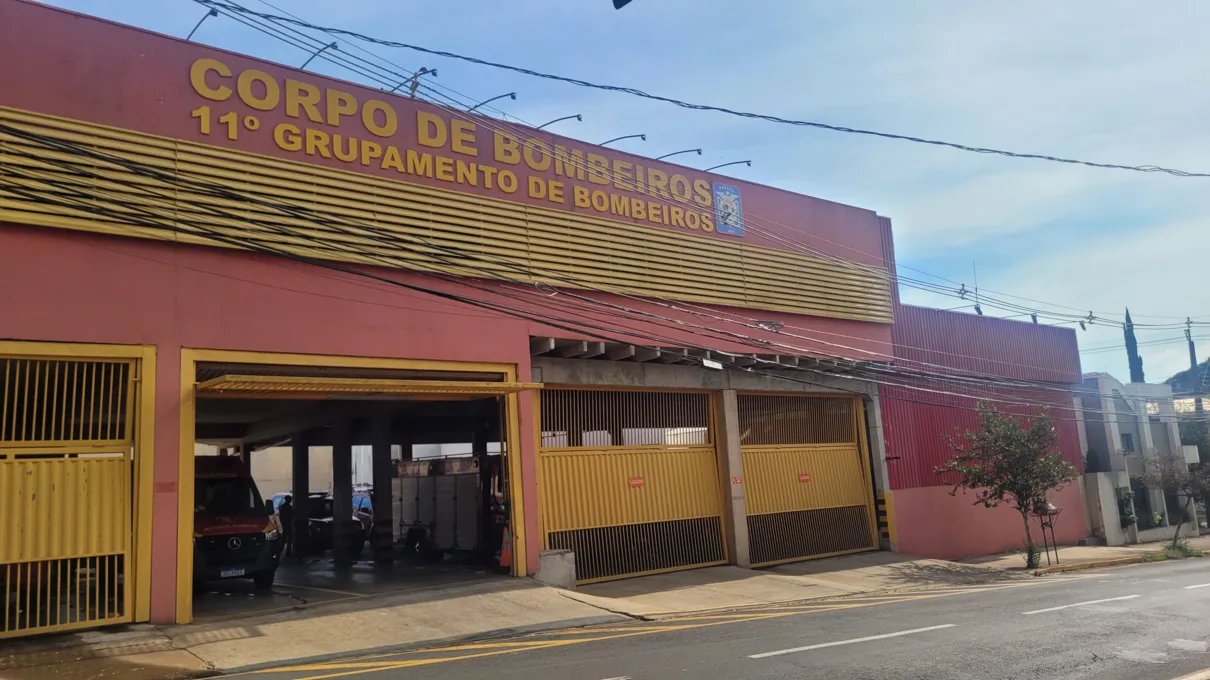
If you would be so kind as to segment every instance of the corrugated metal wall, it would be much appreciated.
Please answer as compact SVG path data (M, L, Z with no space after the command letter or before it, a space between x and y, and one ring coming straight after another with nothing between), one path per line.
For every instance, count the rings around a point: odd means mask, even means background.
M1082 470L1082 457L1070 386L1081 379L1078 350L1074 330L904 305L897 308L892 334L896 358L929 363L961 371L1021 380L1053 382L1048 386L1035 388L985 387L961 387L949 382L913 381L922 388L966 394L962 397L899 387L881 386L880 395L890 488L895 489L942 485L946 482L933 471L953 456L943 436L976 428L978 397L1002 401L996 407L1009 412L1026 413L1037 409L1002 402L1027 402L1049 405L1059 436L1058 445L1066 460Z
M1065 383L1079 383L1081 378L1078 349L1075 333L1072 329L903 305L897 308L892 333L895 357L944 366L958 370L1025 380L1038 380Z
M945 480L934 472L934 468L943 464L954 455L944 439L944 435L977 428L977 399L925 393L900 387L882 387L880 392L883 421L883 435L886 445L887 466L891 488L898 489L939 485L945 484ZM1055 390L999 390L996 398L1052 404L1051 413L1059 436L1058 447L1068 462L1082 470L1077 424L1072 411L1070 394ZM1013 412L1021 409L997 405L1002 410Z

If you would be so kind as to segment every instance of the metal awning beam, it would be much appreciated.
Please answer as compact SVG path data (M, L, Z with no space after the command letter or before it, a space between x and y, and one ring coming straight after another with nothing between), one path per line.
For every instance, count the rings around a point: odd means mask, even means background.
M223 398L324 399L397 399L420 398L471 398L500 396L528 390L542 389L540 383L457 381L373 379L322 377L225 375L197 384L196 389L198 397Z

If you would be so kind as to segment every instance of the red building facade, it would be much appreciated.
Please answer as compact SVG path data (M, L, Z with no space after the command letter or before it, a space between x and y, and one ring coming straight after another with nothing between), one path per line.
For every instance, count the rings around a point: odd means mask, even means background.
M930 473L945 457L942 435L970 423L979 392L957 396L842 376L824 385L820 363L863 361L1032 383L1029 388L993 386L985 393L1032 403L1055 403L1063 449L1076 464L1080 458L1065 385L1080 380L1074 335L1070 331L898 305L890 222L872 212L577 142L557 136L21 0L0 0L0 365L55 369L83 357L132 369L125 437L84 442L29 439L0 429L0 475L45 454L51 443L66 460L78 461L82 446L124 447L131 472L114 477L130 526L114 514L115 546L34 553L0 534L0 567L106 557L129 571L122 620L187 623L192 614L193 450L206 370L271 372L265 366L285 366L316 386L392 375L433 381L429 398L489 382L480 397L501 400L502 425L496 434L507 451L513 571L532 575L554 541L707 521L720 550L709 555L628 567L607 577L730 562L748 566L749 556L734 526L767 532L833 532L840 516L856 528L836 539L770 553L764 563L877 548L873 494L891 497L899 551L936 557L961 557L1019 546L1019 525L1002 511L974 510ZM577 429L543 423L542 393L605 403L624 392L634 398L614 411L585 413ZM672 364L679 373L651 386L624 382L589 387L572 379L615 359L628 367ZM1061 541L1085 536L1075 486L1051 499L1069 510L1058 526ZM567 384L534 384L536 347L545 346ZM883 440L868 441L861 417L879 400ZM693 550L696 533L642 536ZM729 447L727 432L752 430L766 439ZM45 625L39 631L87 626L116 619ZM670 403L658 424L643 408ZM560 492L590 509L557 507ZM48 522L35 530L59 537L63 526ZM784 429L789 413L812 426Z

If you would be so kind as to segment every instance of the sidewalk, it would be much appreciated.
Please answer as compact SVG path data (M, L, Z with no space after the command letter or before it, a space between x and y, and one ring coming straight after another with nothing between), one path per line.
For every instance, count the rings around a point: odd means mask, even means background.
M1143 561L1148 558L1165 554L1166 541L1123 546L1080 546L1060 547L1058 553L1059 565L1048 567L1044 556L1042 571L1061 571L1077 568L1092 568L1096 566L1108 566ZM961 560L962 564L996 569L1008 572L1026 572L1023 553L1009 553ZM1186 539L1194 550L1206 552L1210 552L1210 534Z
M239 620L180 626L137 625L92 632L5 642L0 657L0 680L83 680L106 676L128 680L163 680L253 668L291 660L317 658L486 637L495 637L629 620L625 617L565 597L561 591L523 579L508 579L368 600L359 600L254 616Z
M749 570L726 566L672 573L584 586L573 592L565 592L567 596L603 609L638 618L656 619L686 613L896 590L986 583L1029 577L985 566L916 558L887 552L875 552L791 564L759 570Z
M317 659L468 640L688 613L883 591L976 584L1032 577L987 566L911 558L891 553L877 552L792 564L759 571L722 567L672 573L586 586L577 591L561 591L524 579L505 579L251 615L238 619L182 626L135 626L6 642L0 655L0 680L81 680L108 676L133 680L161 680L256 668L302 659Z

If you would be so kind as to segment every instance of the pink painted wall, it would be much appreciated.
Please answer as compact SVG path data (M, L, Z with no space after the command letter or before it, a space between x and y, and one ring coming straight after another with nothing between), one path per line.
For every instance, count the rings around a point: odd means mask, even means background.
M1007 507L989 509L972 505L973 496L961 493L956 496L949 495L950 487L932 486L894 490L893 497L898 532L899 552L909 555L942 559L956 559L1025 549L1024 528L1019 514ZM1089 534L1085 525L1082 497L1078 483L1073 483L1049 495L1051 504L1064 509L1055 525L1055 537L1060 545L1071 544ZM1030 522L1034 540L1041 546L1041 533L1035 520Z
M520 379L529 379L528 323L436 297L284 260L231 251L0 224L0 339L154 345L158 348L154 491L152 606L153 622L171 622L175 617L180 348L195 348L510 363L518 365ZM536 566L539 543L532 452L532 418L523 399L522 450L525 490L529 564ZM439 288L442 284L423 277L392 272L397 279Z

